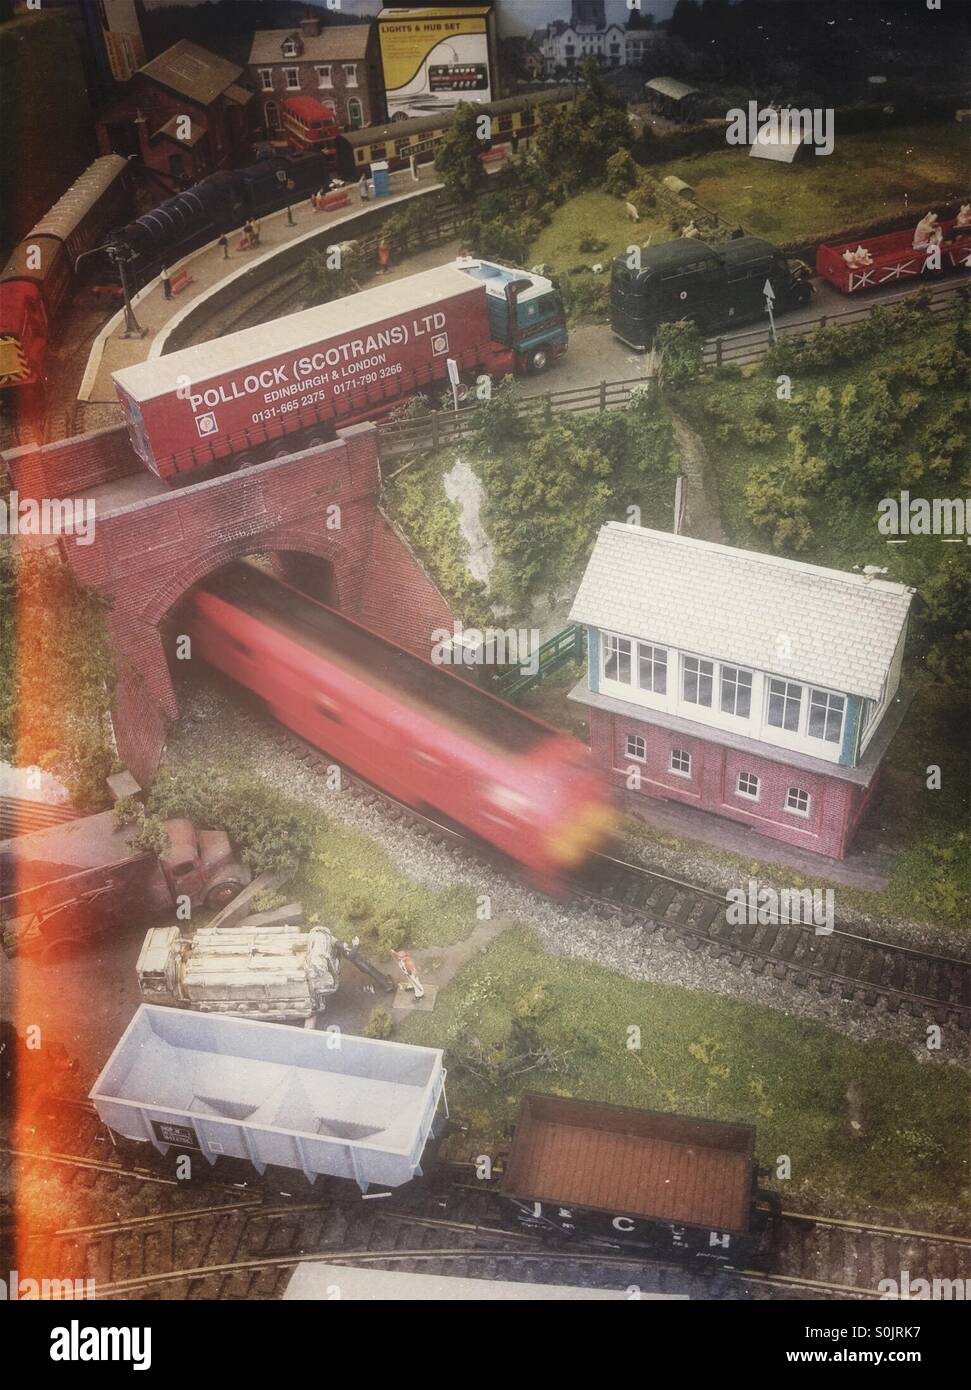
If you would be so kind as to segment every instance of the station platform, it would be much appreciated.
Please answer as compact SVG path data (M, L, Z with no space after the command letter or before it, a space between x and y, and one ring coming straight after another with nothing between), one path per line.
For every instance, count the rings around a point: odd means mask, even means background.
M193 312L216 290L224 287L228 276L249 277L254 268L285 248L306 239L309 249L324 228L337 229L366 212L405 203L415 196L430 194L441 188L431 163L419 167L417 182L407 169L391 175L391 195L363 203L356 182L345 185L351 204L318 213L306 197L292 205L292 227L285 208L260 219L260 246L244 251L237 249L241 233L228 234L228 259L219 245L212 242L167 268L171 282L182 269L191 277L188 286L177 295L166 298L160 277L148 284L133 297L133 311L144 336L127 338L124 310L117 312L94 341L78 396L81 407L118 406L111 373L162 354L167 336L181 319Z

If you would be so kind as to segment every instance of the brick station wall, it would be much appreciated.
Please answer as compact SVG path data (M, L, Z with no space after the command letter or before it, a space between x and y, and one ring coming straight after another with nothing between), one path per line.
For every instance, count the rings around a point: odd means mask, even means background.
M596 709L587 710L594 759L617 786L626 788L629 769L638 767L641 779L640 787L627 793L634 798L639 795L681 802L746 824L761 835L813 852L842 860L846 855L854 830L873 791L845 780L809 772L771 759L759 757L698 737L690 737L639 718L627 718ZM810 793L810 813L806 818L785 810L786 791L792 785ZM734 795L739 772L755 773L760 779L758 802ZM672 749L683 750L691 755L690 778L670 771ZM645 739L646 757L643 762L626 755L627 734L639 735Z
M93 544L80 546L65 538L62 552L81 580L112 599L108 620L118 662L118 685L113 716L119 755L140 781L150 777L158 765L170 724L179 716L177 699L158 626L191 586L228 562L258 552L304 554L326 563L335 606L419 654L429 656L431 630L452 624L452 616L443 599L378 510L380 475L375 426L366 424L348 428L330 444L167 493L98 516ZM109 430L67 441L40 461L14 460L26 494L39 479L50 496L67 496L82 476L106 478L122 465L119 432ZM340 507L340 527L327 526L330 505Z
M106 482L114 481L137 471L142 466L133 451L125 426L117 426L41 446L27 446L5 452L3 458L11 487L23 497L68 499Z

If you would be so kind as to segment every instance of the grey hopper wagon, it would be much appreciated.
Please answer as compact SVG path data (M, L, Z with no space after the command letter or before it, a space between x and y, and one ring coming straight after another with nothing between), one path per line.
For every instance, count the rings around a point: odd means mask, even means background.
M395 1188L422 1174L422 1157L445 1089L441 1050L330 1032L312 1032L280 1024L143 1005L136 1012L89 1094L102 1122L123 1139L152 1145L160 1152L199 1152L212 1164L222 1157L246 1161L262 1174L269 1165L300 1171L311 1184L321 1175L353 1180L364 1193L370 1185Z

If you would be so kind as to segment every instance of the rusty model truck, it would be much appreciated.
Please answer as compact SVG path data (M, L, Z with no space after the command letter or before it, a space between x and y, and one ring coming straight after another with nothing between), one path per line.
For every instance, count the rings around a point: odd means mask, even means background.
M238 860L224 830L197 830L190 820L174 819L164 822L168 842L158 856L130 846L131 827L118 827L110 810L0 842L0 912L3 922L3 949L9 954L34 954L50 959L66 953L100 931L123 925L131 909L157 911L187 902L191 906L221 909L251 880L250 870Z
M147 1003L181 1006L204 1012L241 1015L266 1021L312 1020L324 1011L327 1000L338 988L341 962L339 948L331 932L322 926L304 927L287 923L243 924L231 927L202 927L186 938L177 926L151 928L146 935L136 968L140 993Z
M567 347L564 305L552 282L541 276L463 257L455 262L118 371L113 375L137 456L166 482L233 464L238 467L326 442L338 427L381 417L413 395L447 386L455 373L474 379L484 373L496 380L515 371L540 371Z

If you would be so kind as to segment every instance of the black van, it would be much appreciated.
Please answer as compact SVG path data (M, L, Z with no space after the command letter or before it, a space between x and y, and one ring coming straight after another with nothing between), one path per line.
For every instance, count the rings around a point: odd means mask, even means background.
M780 312L807 304L812 292L808 268L797 262L788 262L778 248L760 238L742 237L712 246L693 238L677 239L654 248L641 248L641 270L631 270L623 256L613 261L610 298L612 330L617 337L640 352L650 348L659 324L687 319L694 322L704 337L766 315L764 285L768 279L775 294L774 308Z

